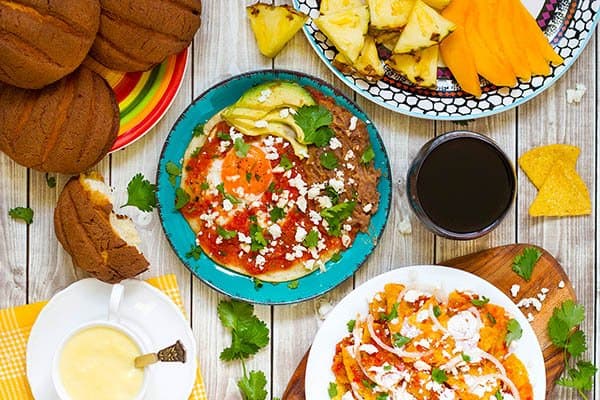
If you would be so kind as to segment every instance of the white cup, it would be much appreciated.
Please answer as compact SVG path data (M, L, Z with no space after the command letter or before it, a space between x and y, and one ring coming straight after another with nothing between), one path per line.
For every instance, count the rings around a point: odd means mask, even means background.
M112 287L106 319L97 320L85 323L77 327L66 336L62 341L54 355L52 369L52 378L55 389L58 395L61 400L73 400L66 390L62 382L59 365L62 353L66 344L74 336L78 333L91 328L98 327L107 327L115 330L125 335L135 343L142 355L148 352L143 343L137 335L119 322L119 309L122 298L123 298L124 286L120 284L116 284ZM142 386L134 400L142 400L146 392L149 379L149 369L145 367Z

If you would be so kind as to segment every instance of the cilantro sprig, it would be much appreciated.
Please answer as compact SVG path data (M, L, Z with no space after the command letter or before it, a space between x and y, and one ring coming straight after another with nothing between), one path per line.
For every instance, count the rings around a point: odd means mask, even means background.
M11 218L18 220L22 220L28 225L32 223L33 219L34 213L32 209L28 207L16 207L9 210L8 213Z
M338 204L332 207L325 209L320 212L321 216L327 221L328 225L328 231L330 235L337 236L341 236L341 228L342 222L352 215L353 210L356 206L356 202L352 201L346 201L346 202Z
M156 194L157 186L146 179L142 173L138 173L132 178L127 187L128 197L127 203L121 207L129 206L133 206L144 212L150 212L157 206Z
M266 324L254 315L254 307L250 304L235 300L227 301L224 300L219 303L217 310L218 315L221 322L224 327L231 331L232 337L231 346L224 349L220 355L220 359L224 361L240 360L242 364L243 374L242 378L238 382L238 386L244 400L265 400L267 396L266 386L267 382L265 374L261 371L247 371L244 360L256 354L269 344L269 330Z
M304 133L303 144L314 144L319 147L324 147L328 145L331 138L335 136L334 132L329 126L333 121L333 114L327 109L320 105L314 105L312 106L304 106L298 109L294 116L294 120Z
M513 341L519 340L522 336L523 331L520 325L516 319L510 319L507 324L507 332L505 338L505 342L508 347Z
M522 253L516 256L513 261L512 270L520 276L526 281L530 281L535 265L541 257L542 253L538 248L533 247L529 247L524 249Z
M548 332L552 343L563 350L565 366L565 375L556 382L560 385L571 388L576 389L582 398L588 400L586 393L592 390L594 377L598 370L596 366L590 362L580 358L587 349L586 337L584 332L576 329L585 320L585 310L583 306L578 304L571 300L567 300L553 310L553 314L549 320L548 325ZM572 358L569 362L569 354Z

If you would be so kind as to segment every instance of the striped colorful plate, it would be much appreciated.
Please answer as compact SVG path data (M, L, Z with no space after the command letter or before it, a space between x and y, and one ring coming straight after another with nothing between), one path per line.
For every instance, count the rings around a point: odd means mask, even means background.
M161 119L169 109L182 84L187 62L189 49L185 49L180 54L169 57L166 61L149 71L143 72L124 73L107 69L88 59L86 65L102 75L114 90L119 104L121 124L118 136L110 152L120 150L137 140L153 128Z

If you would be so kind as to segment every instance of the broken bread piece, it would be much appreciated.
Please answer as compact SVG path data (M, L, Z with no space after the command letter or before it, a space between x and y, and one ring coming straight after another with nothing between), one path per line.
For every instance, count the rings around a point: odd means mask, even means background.
M105 184L102 176L96 172L90 172L70 179L61 192L55 209L54 218L55 232L59 241L72 258L73 264L100 280L109 283L117 283L124 279L131 278L147 270L149 263L137 247L141 242L134 224L129 218L114 213L109 187Z

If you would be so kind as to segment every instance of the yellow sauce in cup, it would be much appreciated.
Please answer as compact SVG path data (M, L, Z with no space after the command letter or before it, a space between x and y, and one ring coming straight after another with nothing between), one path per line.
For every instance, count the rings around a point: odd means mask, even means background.
M126 334L116 329L106 326L94 326L78 332L67 341L60 356L58 367L61 381L65 390L73 400L134 400L142 388L144 379L144 371L134 367L134 360L141 352L137 344Z

